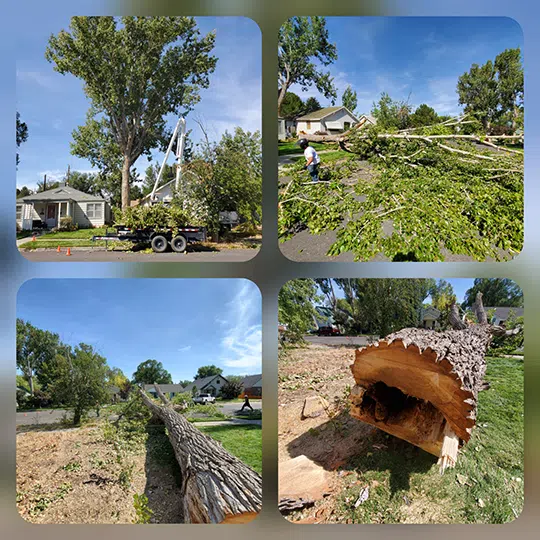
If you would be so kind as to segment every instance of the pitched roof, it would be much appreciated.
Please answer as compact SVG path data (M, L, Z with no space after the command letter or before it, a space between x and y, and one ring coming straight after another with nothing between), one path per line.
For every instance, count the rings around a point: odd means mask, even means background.
M69 186L61 186L43 192L32 194L16 200L20 203L47 201L64 201L71 200L84 202L85 201L106 201L102 197L85 193Z
M510 312L513 312L514 316L519 317L524 315L524 307L484 307L485 311L494 310L494 316L500 320L504 321L509 318Z
M182 385L178 384L158 384L158 385L162 392L166 393L170 392L181 393L179 392L184 392L184 388ZM144 386L144 390L147 391L155 391L154 385L152 384L145 384Z
M332 107L326 107L299 117L297 119L298 121L309 120L319 120L342 109L347 109L342 106L334 106Z
M204 389L208 385L218 376L222 378L226 382L228 382L226 378L222 375L215 375L207 377L196 379L183 390L186 392L192 392L193 388L195 388L199 391Z
M423 320L427 316L425 315L430 315L432 318L437 319L441 316L441 311L436 308L432 306L428 306L424 308L422 308L421 316Z
M243 378L241 382L242 386L245 388L251 388L257 386L262 386L262 384L256 384L262 381L262 374L257 374L255 375L249 375Z

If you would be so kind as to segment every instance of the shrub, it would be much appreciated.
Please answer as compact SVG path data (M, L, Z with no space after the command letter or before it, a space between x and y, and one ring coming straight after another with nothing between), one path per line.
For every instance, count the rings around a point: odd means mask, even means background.
M223 386L221 392L223 397L227 399L234 399L238 397L243 391L243 387L241 383L236 381L227 381Z
M162 203L158 203L150 206L137 206L128 208L122 212L115 212L115 220L116 224L138 229L143 229L149 227L158 229L162 228L179 227L187 225L204 225L201 223L195 223L195 218L190 213L175 205L166 205Z
M71 216L60 217L60 224L58 228L56 229L63 232L63 231L67 232L74 231L78 229L77 225L73 223L73 220Z

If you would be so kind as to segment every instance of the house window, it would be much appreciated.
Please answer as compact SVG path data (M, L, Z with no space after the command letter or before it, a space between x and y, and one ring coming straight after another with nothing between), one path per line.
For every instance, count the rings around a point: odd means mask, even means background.
M349 122L344 122L344 130L346 131L350 129L351 125L351 123Z
M100 203L87 203L86 212L88 218L95 218L99 219L102 218L102 204Z
M218 385L220 384L220 380L218 379L216 382L217 386Z
M311 121L307 121L306 123L306 127L309 131L311 128Z
M16 205L16 218L17 220L21 220L22 218L22 205Z

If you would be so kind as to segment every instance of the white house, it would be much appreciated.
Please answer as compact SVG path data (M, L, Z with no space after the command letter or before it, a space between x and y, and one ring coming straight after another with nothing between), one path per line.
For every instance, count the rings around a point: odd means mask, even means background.
M278 117L278 140L282 141L290 138L294 136L296 132L296 120L291 118Z
M297 134L314 134L317 132L324 132L330 134L334 134L344 132L354 125L358 123L358 118L344 106L337 106L333 107L327 107L307 114L296 119L296 126Z
M179 384L158 384L159 387L163 394L171 400L176 394L184 392L184 387ZM158 396L153 384L144 384L144 390L155 398L159 397Z
M213 375L215 376L204 377L206 378L195 379L192 383L185 387L184 391L189 393L196 394L207 393L213 396L218 396L221 394L221 390L224 384L228 382L226 378L221 375Z
M512 315L515 317L522 317L524 314L524 307L485 307L486 313L492 313L490 323L494 325L499 325L504 326L508 318Z
M422 309L421 316L421 327L428 329L436 329L440 326L438 320L441 316L441 312L433 306L427 306Z
M175 179L168 182L157 188L155 193L155 197L157 201L162 202L166 204L172 202L175 185ZM138 202L139 205L144 206L149 206L151 203L151 194L148 194L140 199Z
M375 117L368 115L363 114L359 117L358 122L356 126L358 128L366 128L370 126L376 125L377 121Z
M71 216L73 223L82 228L99 227L111 221L111 209L109 203L102 197L88 194L61 183L57 188L19 198L16 202L16 217L18 228L25 230L31 230L37 225L45 224L47 228L53 228L58 226L61 218Z

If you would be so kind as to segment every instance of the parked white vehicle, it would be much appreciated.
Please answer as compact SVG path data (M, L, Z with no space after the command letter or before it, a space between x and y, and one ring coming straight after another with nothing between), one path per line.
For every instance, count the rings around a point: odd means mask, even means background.
M215 397L210 394L200 394L192 399L195 404L202 404L204 405L208 403L215 403Z

